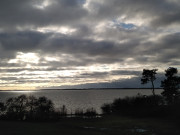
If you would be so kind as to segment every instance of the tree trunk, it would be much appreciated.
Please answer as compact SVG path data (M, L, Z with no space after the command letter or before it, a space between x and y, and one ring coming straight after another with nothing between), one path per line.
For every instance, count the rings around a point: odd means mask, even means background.
M155 96L155 92L154 85L153 81L151 81L152 85L152 90L153 96Z

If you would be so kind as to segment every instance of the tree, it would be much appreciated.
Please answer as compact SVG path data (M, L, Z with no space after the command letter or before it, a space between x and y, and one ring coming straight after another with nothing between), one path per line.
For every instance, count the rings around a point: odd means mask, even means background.
M154 69L150 70L146 69L143 69L142 77L141 80L141 84L148 84L146 83L151 82L152 86L152 92L155 97L154 83L155 79L156 81L156 76L154 75L158 74L155 72L159 69Z
M26 116L26 118L30 120L34 120L36 118L38 105L38 99L37 98L33 96L29 96L28 99L27 104L27 108L28 112Z
M52 112L53 114L54 110L54 105L52 101L45 97L39 97L37 101L38 104L37 109L37 113L39 118L45 120L45 119L49 119Z
M4 103L2 102L0 102L0 117L3 113L4 115L4 111L6 110L6 107Z
M164 91L161 93L165 98L167 102L167 103L171 104L176 102L175 101L180 97L179 87L180 89L179 85L180 87L180 76L179 78L176 74L178 73L178 70L177 69L173 67L169 67L166 71L165 69L166 74L165 75L166 77L164 81L161 81L161 86L163 87Z
M27 111L27 103L28 97L25 95L19 95L21 96L9 98L6 102L7 116L7 117L11 119L11 118L16 119L23 120Z

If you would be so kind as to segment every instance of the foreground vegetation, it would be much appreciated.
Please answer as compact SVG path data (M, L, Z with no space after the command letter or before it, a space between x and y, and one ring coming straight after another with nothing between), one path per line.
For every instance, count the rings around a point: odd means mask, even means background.
M59 122L42 122L10 121L0 121L0 128L1 134L6 135L33 135L37 134L42 135L60 135L58 134L67 135L100 135L179 135L180 133L179 125L173 122L168 119L150 118L138 118L124 117L116 115L107 115L109 116L98 118L83 118L79 117L69 118L63 118L58 121Z
M87 109L84 113L84 111L80 109L76 109L75 114L67 114L67 110L65 106L62 106L58 111L54 106L53 102L45 97L40 97L38 98L30 96L21 95L21 96L8 99L5 103L1 103L1 111L0 130L3 135L10 135L15 134L22 135L26 134L27 135L41 134L48 135L57 135L61 134L70 135L74 134L83 135L180 135L180 116L179 101L174 104L167 104L162 96L148 96L138 95L134 97L128 97L121 99L116 99L110 104L104 104L102 107L103 114L99 118L96 112L93 108Z
M128 116L138 118L155 118L168 119L180 124L180 100L177 100L175 103L171 104L166 104L168 103L164 100L163 96L158 95L156 96L148 96L138 95L134 97L130 97L115 99L112 103L104 104L101 108L102 110L104 115L113 115Z
M177 77L178 70L175 68L171 67L166 70L165 71L165 79L161 81L161 85L164 91L160 95L156 95L155 92L154 86L154 82L156 79L156 74L157 69L147 70L149 69L144 69L142 74L141 83L144 84L151 82L152 86L152 96L140 95L138 95L134 97L128 97L121 99L122 98L116 99L112 103L104 104L101 108L103 112L103 114L109 115L110 114L125 116L142 117L148 118L152 117L157 118L164 118L168 117L170 119L179 123L180 125L180 90L179 92L180 86L180 78L178 75Z
M97 117L96 111L92 108L85 111L77 109L72 117L68 117L73 115L67 115L67 110L65 106L62 106L59 111L55 109L53 103L48 99L44 97L35 98L24 96L26 95L21 95L21 96L8 99L5 103L1 103L2 106L1 111L0 130L2 135L10 135L15 134L22 135L26 134L27 135L41 134L46 135L57 135L61 134L68 135L76 134L81 135L180 135L180 124L178 119L180 112L176 112L180 110L176 108L178 104L174 104L174 106L165 105L162 96L146 96L138 95L135 97L129 97L122 99L115 99L112 104L107 104L102 106L103 114L101 117Z
M67 109L65 105L58 109L54 107L54 103L49 99L45 97L41 97L37 98L33 96L19 95L21 96L9 98L5 103L1 102L0 103L0 119L5 120L12 120L31 121L57 121L63 117L66 117L68 114ZM90 118L92 117L96 117L97 115L97 113L95 109L93 108L88 108L88 109L84 111L80 109L76 109L74 114L69 114L71 116L85 116Z

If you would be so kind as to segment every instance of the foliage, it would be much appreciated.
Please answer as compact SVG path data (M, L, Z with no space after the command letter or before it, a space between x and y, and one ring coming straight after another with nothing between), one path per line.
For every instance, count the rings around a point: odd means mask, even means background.
M74 114L76 115L74 116L83 116L84 114L84 113L83 109L78 108L76 109Z
M68 113L67 110L66 106L64 105L58 109L55 109L54 105L52 101L46 97L41 97L37 98L33 96L19 95L21 96L16 97L12 97L6 100L8 101L4 102L6 103L0 102L0 117L1 119L18 120L23 120L34 121L41 120L39 121L50 120L57 120L62 117L67 116ZM97 115L97 113L95 109L93 108L88 108L85 112L81 109L76 109L74 115L77 116L96 117Z
M154 75L158 74L155 72L159 69L154 69L150 70L146 69L143 69L143 71L141 81L142 84L147 84L145 83L151 82L152 86L152 91L153 95L155 95L154 86L154 81L156 80L156 76Z
M158 108L159 108L164 105L164 101L162 96L157 96L159 95L153 96L147 96L140 95L133 97L119 98L114 100L113 103L109 104L105 104L101 107L103 114L110 114L112 113L124 115L134 115L142 116L153 115L157 115L152 111L154 110Z
M168 68L166 71L165 69L166 75L165 73L166 79L161 82L161 86L163 87L164 91L163 90L162 94L165 98L168 104L172 104L176 102L180 97L179 87L180 85L180 77L178 76L176 76L178 72L179 71L175 68L172 67Z
M9 98L6 102L6 109L8 118L12 119L16 119L23 120L25 115L27 111L27 97L24 95L20 95L20 96L12 98Z
M4 114L6 119L23 120L32 120L39 119L43 120L45 119L49 119L51 118L54 111L54 105L51 100L50 100L45 97L40 97L37 99L36 97L32 96L27 97L26 95L21 95L17 97L13 97L8 99L7 100L4 106L6 107L3 107L3 103L0 107L0 112L4 111Z
M102 105L101 108L103 114L111 114L112 112L112 108L111 104L106 103Z
M95 109L93 108L90 108L86 109L86 110L84 114L85 116L90 117L96 117L97 115L97 113Z
M54 106L53 102L45 97L39 97L39 99L37 101L38 105L36 109L37 113L35 114L38 115L38 118L43 119L50 119L48 118L52 116L51 115L54 111Z
M5 112L6 108L3 102L0 102L0 114L1 116L4 115L4 110Z
M93 108L89 108L84 111L82 110L84 109L77 108L75 111L74 115L79 117L79 116L83 117L82 116L90 117L91 118L92 117L96 117L97 115L97 113L95 109Z

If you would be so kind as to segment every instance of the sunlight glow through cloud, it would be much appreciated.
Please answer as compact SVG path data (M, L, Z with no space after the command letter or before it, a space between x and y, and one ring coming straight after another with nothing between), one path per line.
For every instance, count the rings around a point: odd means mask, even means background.
M10 63L20 63L18 62L23 63L35 63L35 64L39 63L39 58L36 53L28 53L18 52L15 59L11 59L7 62Z
M178 0L167 0L163 1L159 0L154 1L130 0L40 0L33 0L13 1L2 0L0 4L0 89L20 89L59 88L66 88L70 86L78 88L82 86L87 86L91 83L98 87L104 82L110 85L117 81L119 87L123 87L126 81L131 82L132 86L137 87L141 87L139 80L143 69L149 69L158 68L159 78L163 77L164 70L170 67L176 67L180 70L180 44L180 21L179 17L180 13L180 4Z
M33 5L34 7L38 9L43 10L51 4L51 1L49 0L41 0L42 2L41 3L37 3Z
M46 33L51 32L64 34L67 35L71 35L74 31L75 33L76 29L70 28L63 26L50 26L46 27L41 27L36 30L43 33Z

